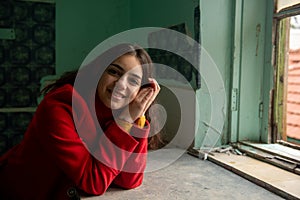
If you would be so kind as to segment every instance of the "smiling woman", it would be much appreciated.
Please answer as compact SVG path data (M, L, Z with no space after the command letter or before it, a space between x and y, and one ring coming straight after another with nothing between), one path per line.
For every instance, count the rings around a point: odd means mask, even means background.
M160 90L158 83L151 77L152 62L146 51L137 45L121 44L108 50L86 66L76 72L68 73L63 76L54 83L47 86L42 91L45 95L34 116L21 143L16 146L0 158L0 199L75 199L81 195L99 195L104 193L110 185L128 189L137 187L142 184L143 174L146 164L146 155L149 143L154 142L157 135L149 139L150 123L155 120L148 117L148 109L154 101ZM75 87L76 80L82 78L86 81L80 87ZM96 90L93 85L89 84L94 77L97 81ZM154 87L141 87L149 82Z

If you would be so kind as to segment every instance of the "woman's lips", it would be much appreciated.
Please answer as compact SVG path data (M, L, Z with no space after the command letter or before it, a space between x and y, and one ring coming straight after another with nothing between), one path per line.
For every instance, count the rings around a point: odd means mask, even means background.
M111 89L107 90L109 91L110 94L111 92L111 97L116 100L120 100L125 98L127 96L122 93L118 91L112 91Z

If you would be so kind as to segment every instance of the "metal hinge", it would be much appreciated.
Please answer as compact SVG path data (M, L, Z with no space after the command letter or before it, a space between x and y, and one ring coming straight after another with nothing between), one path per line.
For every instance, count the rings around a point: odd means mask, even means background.
M233 88L232 90L231 105L231 110L233 111L237 111L238 109L238 90L237 88Z

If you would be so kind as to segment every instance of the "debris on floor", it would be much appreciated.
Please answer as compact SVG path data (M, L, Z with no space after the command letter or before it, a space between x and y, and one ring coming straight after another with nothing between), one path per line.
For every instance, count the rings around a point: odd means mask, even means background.
M188 153L203 160L207 160L208 156L209 155L214 156L214 153L224 153L230 155L230 154L239 155L245 155L245 153L243 153L237 148L231 145L223 145L221 146L209 149L204 149L206 150L200 149L194 149L188 150Z

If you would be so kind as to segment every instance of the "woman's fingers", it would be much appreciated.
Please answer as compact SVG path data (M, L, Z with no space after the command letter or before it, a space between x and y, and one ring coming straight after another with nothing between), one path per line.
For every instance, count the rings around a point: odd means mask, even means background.
M154 86L155 91L159 91L160 89L160 87L156 80L152 78L149 78L149 82L152 83L150 84Z
M149 93L149 95L147 99L145 100L147 100L146 104L144 108L143 115L150 106L153 102L157 96L160 90L160 86L159 85L155 79L149 79L150 83L151 84L155 86L151 89L153 89L153 93Z
M160 88L157 82L153 79L149 79L149 83L154 86L143 88L141 89L134 100L129 104L129 108L130 114L133 120L135 120L139 117L145 114L145 113L150 106L153 102L157 96L160 90Z
M151 88L149 92L148 91L147 96L145 96L144 100L143 104L144 102L143 110L142 114L144 115L146 111L152 103L154 101L155 97L155 91Z
M129 105L129 110L131 117L133 120L134 121L139 117L143 115L144 113L145 107L147 103L151 97L153 92L153 89L148 88L144 88L140 90L140 91L136 97ZM123 114L125 114L124 112Z
M141 103L146 101L147 99L148 101L148 96L150 95L153 90L152 88L143 88L138 94L135 99L135 101L140 102L141 102Z

